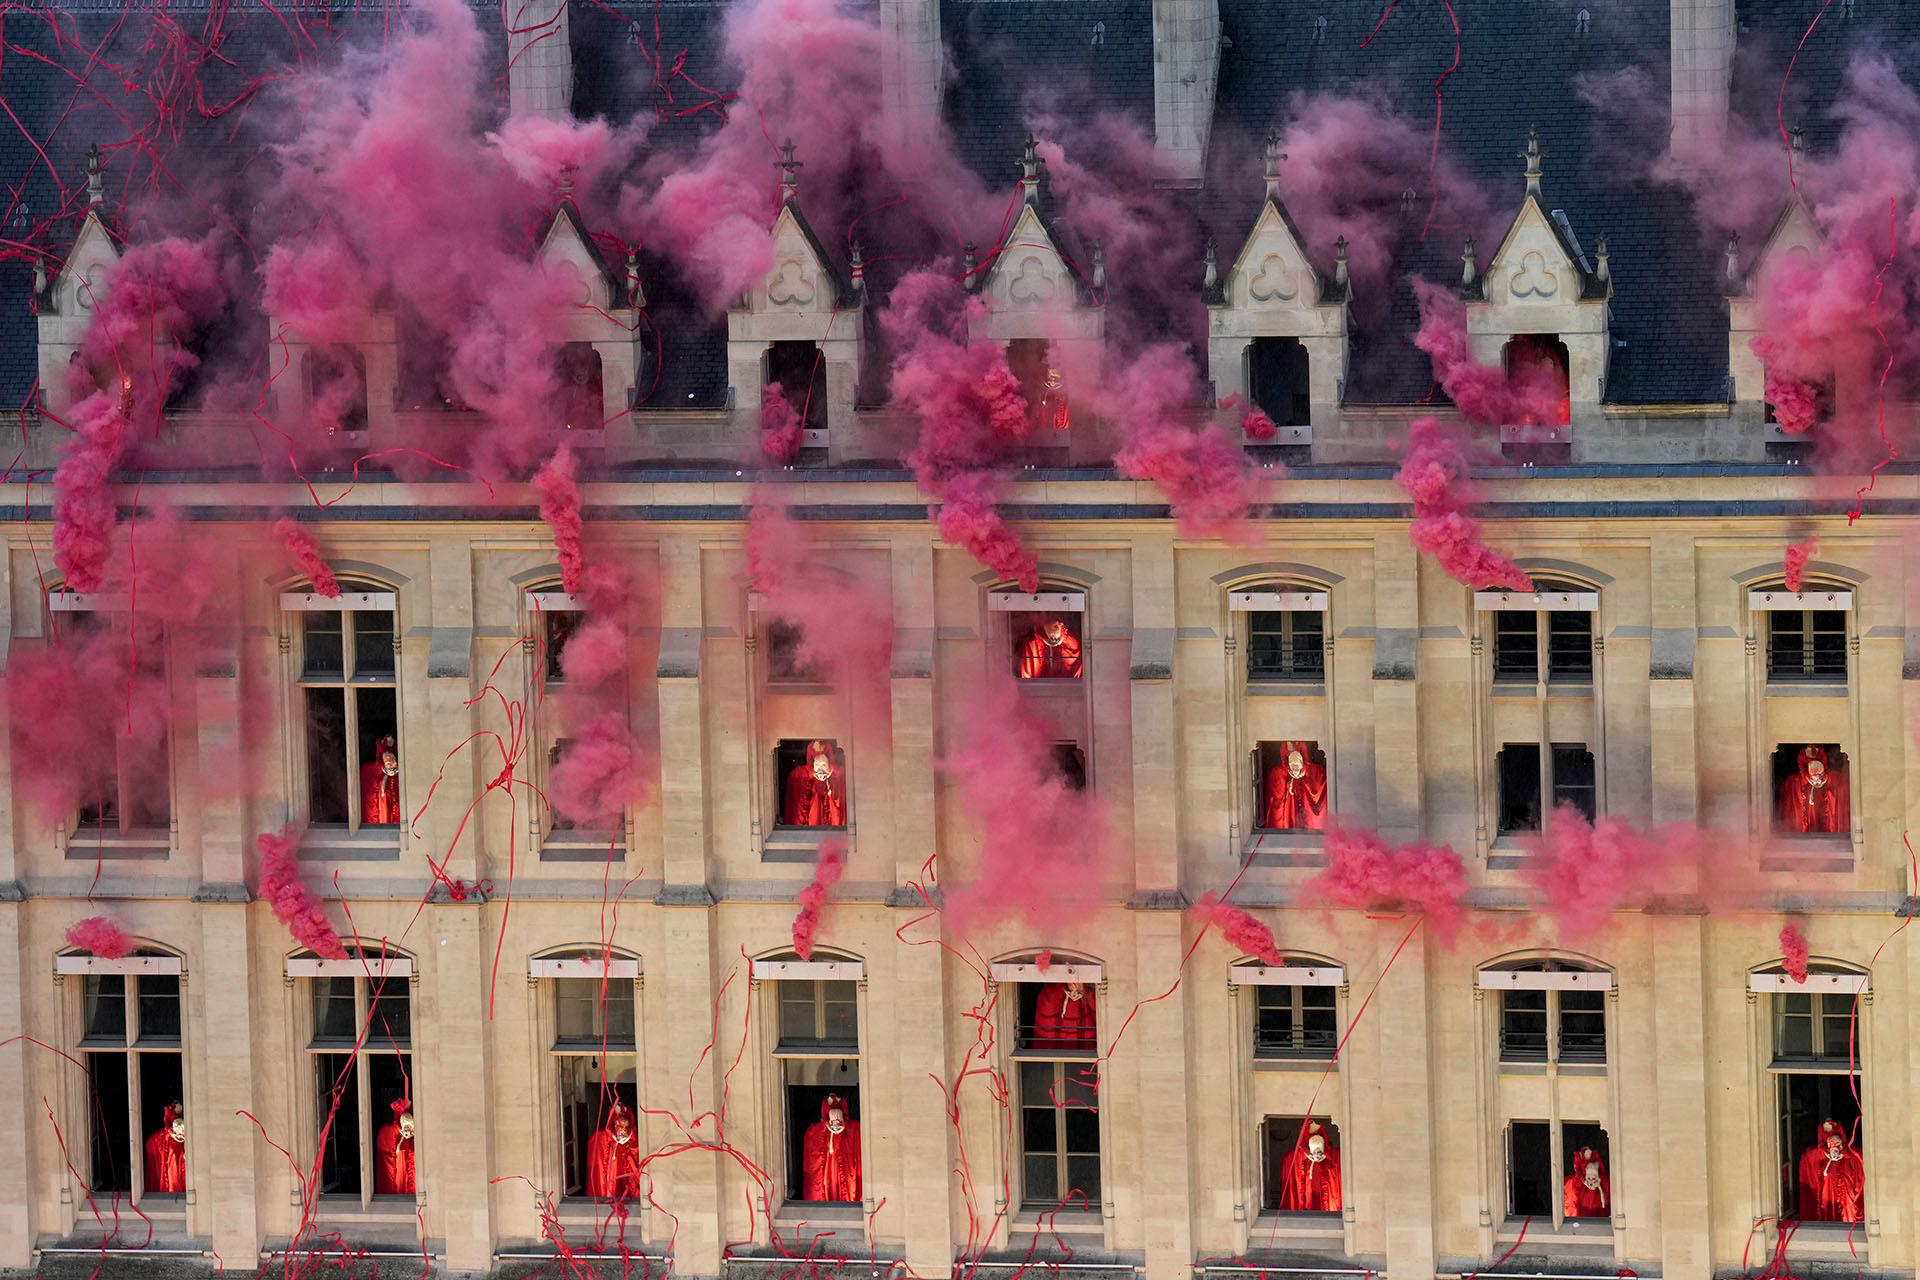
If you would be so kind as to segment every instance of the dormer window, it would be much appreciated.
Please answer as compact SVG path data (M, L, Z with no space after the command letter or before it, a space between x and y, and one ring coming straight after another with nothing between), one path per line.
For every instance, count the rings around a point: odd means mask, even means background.
M602 357L590 342L573 342L561 345L555 359L556 385L553 408L557 425L567 431L597 430L605 426L605 411Z
M799 419L803 430L824 430L828 425L826 363L818 344L812 341L778 340L769 344L766 356L766 382L769 387L777 386L786 402Z
M1064 433L1070 428L1070 410L1063 376L1055 365L1049 340L1040 338L1017 338L1008 342L1006 352L1009 369L1017 380L1026 403L1029 427L1035 434L1028 437L1028 444L1041 446L1064 443ZM1051 437L1050 432L1062 433L1058 438Z
M1547 418L1528 416L1524 425L1546 426L1567 425L1571 421L1567 347L1555 334L1519 334L1510 339L1505 347L1505 364L1508 377L1522 397L1529 401L1552 402L1556 407L1555 417Z
M1247 354L1247 382L1249 398L1277 427L1304 426L1311 422L1308 354L1305 345L1297 337L1258 337L1249 342Z
M355 433L365 431L368 425L367 373L365 356L356 347L314 347L305 354L304 365L308 410L311 423L331 436L338 432Z

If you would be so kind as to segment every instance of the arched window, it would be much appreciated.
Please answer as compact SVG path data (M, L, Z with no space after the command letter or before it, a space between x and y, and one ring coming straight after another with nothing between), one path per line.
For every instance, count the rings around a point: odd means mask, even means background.
M808 960L787 951L753 961L754 980L770 987L779 1038L772 1054L779 1071L786 1140L785 1198L790 1201L860 1202L863 1198L865 1155L860 1135L862 1093L859 984L864 977L864 964L850 956L815 946Z
M637 1012L641 969L637 957L593 945L555 949L529 960L529 978L539 989L541 1019L550 1022L551 1057L556 1083L556 1155L562 1197L634 1204L640 1200L640 1162L645 1145L643 1116L638 1097Z
M1774 1085L1780 1183L1780 1217L1808 1221L1864 1222L1867 1191L1863 1156L1867 1141L1860 1105L1869 975L1856 966L1825 958L1810 958L1803 972L1791 972L1783 960L1749 973L1749 992L1765 994L1773 1054L1768 1070Z
M335 839L382 838L383 831L396 837L402 820L401 741L398 719L396 593L376 581L343 578L338 596L298 591L282 592L280 606L290 638L300 720L304 726L304 762L299 799L309 825L308 841L323 844Z
M346 959L330 959L307 953L288 958L286 976L304 987L303 1007L309 1031L306 1047L313 1100L313 1129L319 1157L319 1194L325 1202L371 1205L376 1197L403 1197L410 1203L417 1191L416 1083L411 1056L411 989L414 970L412 957L376 946L349 947Z
M93 1193L127 1196L146 1213L183 1213L188 1181L184 1127L185 1087L181 1006L182 962L178 954L147 944L128 956L110 959L70 950L56 957L55 974L79 976L81 1037L74 1051L87 1073L85 1144L73 1143L68 1150Z

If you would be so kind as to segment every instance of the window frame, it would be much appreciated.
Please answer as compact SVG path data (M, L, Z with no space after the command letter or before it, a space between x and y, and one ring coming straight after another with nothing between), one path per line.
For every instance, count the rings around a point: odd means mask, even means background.
M551 1138L543 1143L555 1173L550 1184L562 1188L557 1202L564 1207L602 1206L593 1212L602 1213L609 1201L566 1190L571 1175L566 1151L569 1139L567 1070L581 1058L598 1062L603 1087L607 1084L616 1060L629 1064L633 1073L632 1104L635 1139L645 1149L645 1115L639 1104L643 1071L639 1035L643 1013L643 972L637 957L599 947L578 947L545 954L529 960L529 982L536 1004L536 1043L546 1042L544 1074L554 1088L546 1103L555 1126ZM598 1034L585 1040L565 1035L561 1011L563 984L582 982L603 988L606 998L594 998L592 1016ZM623 1039L608 1031L607 1008L613 1000L629 1001L631 1034ZM643 1213L644 1195L624 1201L627 1217ZM618 1098L621 1082L615 1078L609 1086Z
M180 1083L178 1101L184 1105L191 1100L187 1047L186 970L178 955L144 946L129 957L110 959L72 952L56 956L55 981L64 984L68 976L79 977L70 1003L73 1056L85 1064L83 1072L70 1076L70 1102L86 1120L77 1130L84 1137L69 1140L70 1176L77 1177L76 1198L117 1198L121 1195L148 1216L184 1216L187 1194L148 1191L145 1187L145 1143L149 1135L142 1114L144 1058L170 1056L176 1060ZM125 1058L127 1134L121 1157L127 1160L128 1186L126 1192L95 1188L94 1152L103 1138L96 1128L107 1120L96 1092L91 1057L109 1054ZM175 1036L149 1036L143 1031L140 1017L141 985L148 977L173 980L179 1031ZM106 977L120 980L123 1027L115 1040L88 1033L89 987ZM187 1163L188 1186L192 1188L198 1165L190 1153ZM191 1154L193 1129L190 1122L188 1143Z
M1854 619L1856 591L1849 584L1830 581L1803 581L1803 590L1789 593L1784 586L1751 586L1746 593L1749 613L1761 616L1765 625L1753 629L1765 632L1755 639L1765 685L1796 687L1851 684L1859 639ZM1798 615L1803 664L1799 671L1781 670L1775 667L1775 615ZM1840 627L1823 632L1839 637L1839 670L1816 670L1817 656L1815 615L1837 613L1843 615Z
M56 841L63 856L94 856L100 849L160 849L162 857L171 857L178 834L174 716L167 716L160 753L166 769L165 824L155 827L130 823L128 797L132 786L126 756L127 738L124 732L114 733L117 821L112 827L100 822L83 822L84 806L77 807L57 826ZM46 635L51 642L62 625L59 617L102 619L109 628L132 627L131 597L123 593L77 593L57 587L46 592ZM173 693L170 628L156 619L157 675L171 704Z
M1551 742L1543 753L1539 742L1501 742L1494 759L1495 818L1496 838L1508 840L1540 833L1552 811L1570 802L1591 823L1603 816L1598 754L1586 743ZM1532 778L1533 825L1509 824L1507 783L1510 772L1516 778ZM1592 782L1562 782L1563 763L1572 761L1584 756ZM1509 750L1530 749L1536 753L1534 770L1525 770L1517 766L1511 769L1503 762ZM1583 806L1576 801L1581 794L1591 794L1591 806ZM1541 805L1542 798L1552 796L1552 808Z
M1025 1054L1017 1060L1021 1121L1018 1133L1020 1168L1020 1206L1021 1213L1100 1212L1105 1190L1103 1107L1099 1106L1100 1073L1097 1059L1089 1057L1066 1058ZM1030 1187L1029 1160L1050 1159L1053 1163L1056 1190L1070 1184L1070 1160L1090 1158L1095 1162L1095 1192L1081 1204L1072 1203L1071 1190L1050 1200L1035 1198ZM1068 1150L1068 1112L1087 1109L1094 1113L1094 1151ZM1026 1120L1028 1112L1051 1112L1055 1150L1048 1152L1031 1152L1027 1140ZM1046 1103L1030 1102L1027 1097L1029 1068L1046 1068L1052 1076ZM1069 1075L1091 1080L1092 1106L1077 1105L1068 1098L1065 1087Z
M1331 983L1263 983L1254 985L1252 1046L1254 1061L1332 1061L1337 1051L1341 1031L1339 986ZM1292 1025L1289 1045L1280 1048L1262 1037L1261 1016L1267 1005L1287 1003ZM1305 1015L1310 1009L1316 1012L1323 1010L1330 1016L1332 1025L1322 1034L1306 1026ZM1310 991L1326 993L1326 1005L1307 1005L1304 994ZM1317 1036L1324 1036L1325 1044L1314 1043ZM1269 1000L1269 995L1286 998Z
M835 1090L848 1098L853 1112L864 1114L867 1095L863 1070L866 1017L866 975L863 961L816 946L813 960L802 961L795 953L785 952L751 961L750 984L762 991L762 1052L777 1068L768 1075L774 1094L767 1117L781 1137L780 1198L784 1206L803 1208L816 1203L799 1198L803 1188L792 1184L791 1152L804 1140L805 1129L817 1118L794 1114L792 1103L795 1089L820 1087L792 1078L815 1068L792 1065L838 1061L851 1066L852 1084L836 1084ZM845 981L853 986L854 1036L852 1042L827 1040L789 1041L781 1035L782 1004L787 983L812 983L817 1027L825 1018L824 983ZM872 1147L863 1124L860 1157L863 1203L872 1205Z
M419 1082L412 1041L418 978L411 956L349 945L345 961L324 960L307 954L288 958L286 980L296 1013L297 1051L305 1061L301 1071L307 1087L298 1089L312 1108L306 1130L308 1166L318 1169L324 1161L320 1148L321 1128L329 1119L322 1100L330 1096L338 1078L323 1079L323 1061L329 1058L352 1057L359 1184L358 1192L329 1192L315 1188L315 1200L320 1209L345 1207L357 1202L363 1212L384 1206L415 1205L425 1188L425 1178L417 1176L414 1196L375 1193L375 1147L379 1126L373 1110L373 1086L369 1058L381 1055L405 1059L400 1068L408 1082L408 1096L419 1116ZM356 1034L352 1039L322 1035L314 1014L320 983L345 978L353 983ZM392 1036L377 1034L370 1023L376 984L383 997L395 982L407 1002L408 1032L404 1045ZM424 1146L416 1142L416 1166L423 1162Z
M1562 578L1537 578L1534 591L1475 591L1473 604L1478 613L1496 615L1491 629L1491 643L1487 644L1489 677L1494 685L1541 684L1564 691L1596 683L1600 661L1599 644L1599 590L1589 585ZM1533 614L1534 651L1528 674L1512 671L1501 674L1502 624L1507 614ZM1588 618L1584 663L1562 664L1556 672L1553 616L1560 614L1584 615ZM1522 629L1510 626L1503 629L1519 634Z
M1500 996L1495 1018L1496 1062L1503 1064L1546 1064L1557 1068L1572 1066L1610 1071L1613 1027L1607 1000L1617 992L1616 976L1611 970L1557 957L1515 960L1477 969L1475 991ZM1544 1044L1537 1053L1530 1047L1517 1051L1509 1049L1509 995L1520 992L1540 992L1544 997L1539 1008L1510 1011L1544 1018ZM1602 1020L1598 1056L1582 1051L1576 1044L1574 1054L1568 1055L1570 1037L1566 1021L1568 1014L1576 1016L1598 1015ZM1598 1009L1566 1008L1565 994L1598 995Z
M611 850L623 861L630 837L631 815L624 812L613 826L562 825L549 797L551 774L566 745L572 742L563 706L550 705L573 689L559 669L560 656L552 649L553 618L563 614L575 620L568 627L568 641L588 608L578 595L561 590L557 581L521 588L521 644L525 665L529 749L524 758L532 790L526 798L528 844L542 859L575 860L605 860ZM627 673L621 672L618 700L623 707L628 703Z
M370 826L361 820L360 772L365 762L358 760L359 690L390 689L394 698L394 747L403 765L399 777L401 816L407 812L405 759L407 754L400 694L402 634L397 592L366 579L341 578L341 595L333 598L309 591L283 591L278 599L282 651L287 657L288 684L292 692L289 704L288 792L295 813L307 817L303 845L401 845L406 822ZM342 730L347 810L345 824L315 822L312 818L309 689L341 689L343 710ZM359 613L385 613L391 618L392 672L358 673L358 641L350 616ZM337 680L332 673L310 674L307 670L307 616L318 613L340 613L341 668Z

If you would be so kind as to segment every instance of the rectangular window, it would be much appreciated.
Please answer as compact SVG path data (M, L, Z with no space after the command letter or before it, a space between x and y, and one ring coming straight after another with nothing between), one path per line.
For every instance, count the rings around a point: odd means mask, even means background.
M1774 800L1774 831L1794 835L1846 835L1851 829L1849 759L1836 743L1788 743L1775 748L1770 765Z
M774 750L777 825L791 827L819 827L843 829L848 825L848 801L844 752L834 739L780 739Z
M1847 612L1838 610L1809 610L1805 611L1770 611L1767 615L1767 678L1771 681L1818 681L1841 682L1847 678Z
M1866 1199L1864 1155L1866 1138L1861 1120L1858 1072L1775 1072L1781 1167L1781 1216L1802 1221L1859 1223L1865 1221Z
M1343 1203L1342 1192L1339 1130L1327 1119L1296 1116L1266 1117L1259 1126L1262 1158L1262 1212L1317 1213L1337 1214ZM1316 1152L1312 1139L1318 1138L1318 1160L1308 1158Z
M104 657L118 690L111 712L102 721L111 744L103 740L84 787L75 820L75 846L100 837L145 833L162 840L170 825L170 741L165 728L156 734L131 734L123 699L166 697L165 631L155 620L132 613L61 609L52 616L61 643L83 645Z
M1250 612L1247 652L1247 678L1249 682L1321 682L1325 675L1325 615L1318 611L1268 610Z
M184 1141L184 1087L178 975L89 974L81 984L83 1032L78 1054L88 1072L87 1183L94 1193L126 1195L149 1209L183 1204L187 1185Z
M1077 612L1057 611L1053 612L1012 612L1008 614L1014 674L1020 680L1076 680L1082 678L1085 669L1082 636L1084 615Z
M837 979L787 979L774 983L779 1037L774 1053L780 1065L785 1112L787 1199L794 1201L858 1202L864 1198L863 1161L859 1124L861 1102L857 982Z
M1778 992L1774 997L1774 1054L1776 1063L1819 1063L1850 1069L1857 1060L1856 996L1850 993Z
M1582 744L1554 744L1552 748L1552 782L1555 807L1572 807L1591 823L1596 815L1596 773L1594 755Z
M1098 1210L1100 1204L1100 1145L1098 1111L1098 1067L1092 1062L1050 1061L1022 1061L1019 1065L1024 1208L1041 1211L1058 1208Z
M1544 1062L1548 1059L1549 992L1534 990L1509 990L1502 993L1500 1056L1502 1062Z
M1509 1214L1516 1217L1551 1218L1554 1211L1554 1192L1551 1161L1551 1124L1543 1121L1513 1121L1508 1128Z
M1265 831L1320 831L1327 825L1329 798L1327 760L1318 742L1307 739L1257 743L1253 753L1254 829Z
M353 1198L367 1206L375 1195L413 1197L418 1187L410 1035L410 982L404 977L325 976L308 979L314 1029L308 1048L313 1070L316 1134L320 1157L320 1193Z
M397 827L402 820L398 768L395 614L389 610L323 610L303 611L299 681L304 704L308 819L313 826L357 832L364 827Z
M1543 628L1549 683L1591 681L1593 674L1592 613L1583 611L1517 611L1503 610L1494 612L1493 663L1495 681L1532 683L1538 681Z
M1249 397L1277 426L1310 425L1310 380L1308 356L1303 343L1294 337L1259 337L1249 344L1247 358Z
M1538 743L1505 743L1496 758L1496 773L1499 790L1498 829L1502 834L1540 830L1541 758ZM1547 780L1555 807L1572 807L1591 823L1597 815L1597 781L1594 755L1582 744L1552 744L1549 757L1550 776Z
M552 1050L558 1081L560 1154L564 1197L628 1201L638 1196L642 1145L638 1106L635 989L630 979L554 978L551 982L555 1015L555 1038Z
M779 983L779 1047L781 1051L801 1051L854 1054L858 1051L857 983L846 980L787 980Z
M767 658L767 679L770 684L826 684L828 677L805 649L803 631L794 624L766 617L762 626Z
M1256 987L1255 1057L1270 1059L1330 1059L1339 1041L1336 1010L1337 987L1330 986L1295 986L1263 985Z
M542 653L541 667L547 684L557 684L565 680L563 660L567 643L579 623L581 615L576 609L541 609L539 613L539 642Z
M1606 1063L1605 992L1594 990L1537 990L1509 989L1501 991L1500 1061L1509 1063L1542 1062L1601 1064Z
M1051 1054L1075 1058L1092 1054L1098 1049L1097 988L1083 981L1057 983L1029 982L1020 984L1017 997L1015 1046L1018 1051L1045 1056Z

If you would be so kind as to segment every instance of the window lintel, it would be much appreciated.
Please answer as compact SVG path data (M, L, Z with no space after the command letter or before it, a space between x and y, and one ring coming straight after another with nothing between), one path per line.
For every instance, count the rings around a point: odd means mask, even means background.
M343 591L337 596L329 596L314 592L282 592L279 597L279 607L284 612L394 612L397 608L397 592L351 592Z
M757 980L865 980L864 963L858 960L806 961L781 959L757 959L752 962L751 976Z
M573 612L584 611L585 605L576 594L555 590L529 590L524 593L525 612L532 613Z
M55 589L47 593L48 610L55 613L78 612L122 613L131 612L131 595L126 592L102 592L86 593Z
M1614 975L1609 971L1514 969L1483 969L1476 971L1476 987L1480 990L1612 990Z
M997 982L1060 984L1075 982L1098 984L1104 980L1103 966L1096 962L1072 961L1059 960L1051 963L1043 968L1036 963L997 962L990 965L991 978Z
M315 956L291 957L286 960L285 976L289 978L322 977L410 978L415 974L411 957L390 955L350 955L343 959L333 959Z
M1228 966L1229 981L1233 984L1263 986L1341 986L1346 984L1346 974L1343 966L1316 963L1308 966L1288 965L1279 967L1260 964L1235 963Z
M545 957L529 959L529 978L577 978L625 980L637 980L642 976L638 959L615 956L605 957L596 955L591 957Z
M1050 591L1034 592L992 591L987 594L989 612L1085 612L1085 593L1081 591Z
M1523 612L1597 612L1599 592L1595 591L1547 591L1529 592L1507 591L1475 591L1474 606L1477 611L1490 612L1518 611Z
M1235 612L1326 612L1329 606L1330 592L1319 590L1258 589L1229 592L1229 610Z
M102 957L81 953L68 953L55 956L55 975L84 974L162 975L180 976L185 973L183 960L177 956L149 955L132 955L115 958Z
M1797 982L1782 969L1771 971L1758 971L1749 974L1748 993L1822 993L1865 994L1870 991L1869 975L1856 972L1809 972L1803 983Z
M1792 611L1833 611L1852 612L1854 592L1839 589L1790 592L1785 590L1757 589L1748 592L1748 608L1755 612Z

